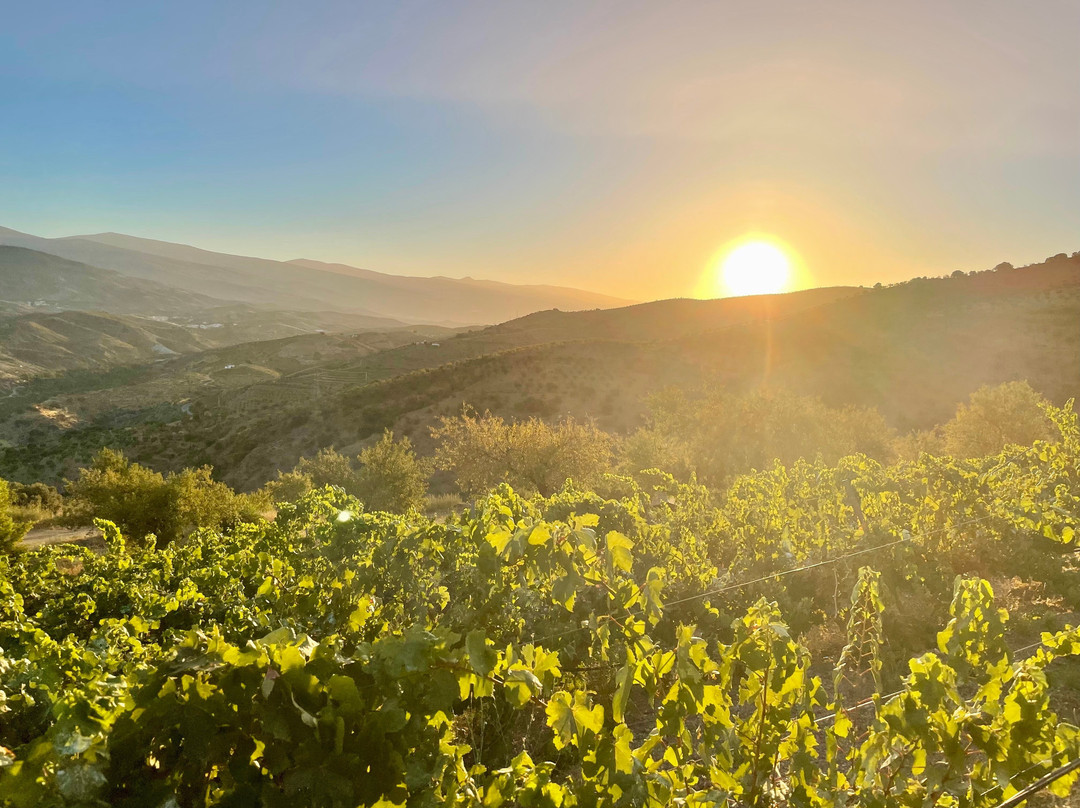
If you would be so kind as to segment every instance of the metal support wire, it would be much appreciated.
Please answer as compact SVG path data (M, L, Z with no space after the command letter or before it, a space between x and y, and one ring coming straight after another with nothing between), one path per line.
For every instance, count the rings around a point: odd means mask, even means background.
M983 516L913 536L905 528L902 538L875 546L853 551L840 556L779 571L745 581L734 583L676 600L664 602L665 608L707 598L755 584L771 581L778 578L838 563L851 558L875 552L912 541L917 538L925 538L947 530L955 529L994 518L995 514L988 514ZM586 625L533 640L532 644L539 644L589 630Z
M994 808L1015 808L1059 779L1075 771L1080 769L1080 757L1050 772L999 804Z

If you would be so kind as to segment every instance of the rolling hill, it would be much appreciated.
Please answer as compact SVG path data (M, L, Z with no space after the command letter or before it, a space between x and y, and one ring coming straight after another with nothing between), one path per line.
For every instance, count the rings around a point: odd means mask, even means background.
M135 457L164 469L209 461L235 486L253 487L324 445L353 451L386 427L413 438L422 452L432 449L427 429L441 415L457 413L464 403L510 417L594 417L603 428L623 433L641 424L649 394L672 385L692 388L715 383L738 389L781 387L820 397L833 406L874 405L900 430L925 428L950 418L957 404L980 386L1022 378L1059 403L1080 392L1080 254L1016 270L1010 268L940 279L918 279L886 288L813 290L783 295L708 301L672 300L601 311L536 313L485 329L449 335L416 335L363 348L337 334L303 337L304 367L287 370L258 343L233 349L251 352L247 365L273 368L272 374L248 368L240 383L188 389L186 414L175 407L177 391L128 383L126 387L56 391L43 386L24 402L81 415L80 427L37 421L32 443L25 428L14 433L0 423L0 437L16 443L0 456L0 473L20 478L55 474L104 443L126 446ZM214 364L226 355L210 352L158 363L163 368ZM108 410L110 400L123 400L126 421Z
M0 245L0 382L87 368L103 369L117 365L144 362L164 356L262 339L273 339L304 333L406 328L406 324L393 319L326 311L283 311L224 301L21 247ZM158 355L147 351L151 344L160 345Z
M0 358L0 389L4 381L58 373L78 368L103 369L117 365L144 362L156 358L141 347L157 340L138 333L149 329L156 334L168 334L163 343L176 353L304 334L406 329L407 323L389 318L336 311L291 311L217 299L22 247L0 246ZM133 328L134 342L115 341L117 323L124 323Z
M20 312L74 310L92 310L120 314L188 316L226 305L225 301L168 286L155 281L129 277L121 273L22 247L0 245L0 300L11 305L11 310Z
M73 370L104 370L121 365L141 364L180 354L205 350L215 345L207 331L200 331L150 319L100 313L71 311L51 314L33 314L0 320L0 379L27 379L35 376Z
M206 331L191 332L166 324L134 318L69 312L64 314L19 318L8 335L13 352L0 354L0 374L13 363L23 379L0 392L0 445L47 443L53 429L113 429L147 421L173 421L228 395L265 382L276 382L286 389L306 389L312 382L303 378L308 370L344 356L355 357L435 337L440 339L455 332L437 325L351 333L309 334L212 348ZM70 372L26 379L28 362L35 360L55 365L66 364Z
M561 328L549 329L548 318L565 319L558 313L539 315L450 339L437 348L413 345L368 356L347 366L370 371L371 382L347 384L316 401L291 399L272 385L259 385L237 393L225 410L241 413L221 421L221 413L205 412L207 423L215 423L210 455L237 484L251 485L291 459L330 444L351 449L385 427L412 436L421 449L430 448L426 429L438 416L459 411L463 403L513 417L570 415L596 418L603 428L625 432L640 423L648 395L670 385L722 384L734 388L782 387L820 397L830 404L875 406L900 430L928 427L948 419L958 403L980 386L1022 378L1059 403L1080 392L1080 256L1017 270L941 279L921 279L887 289L833 290L740 301L667 301L608 312L571 314ZM544 334L564 336L563 340L544 340ZM504 342L513 334L519 345Z
M456 326L497 323L547 308L578 310L626 305L628 301L575 289L543 286L526 286L469 279L406 277L303 260L288 262L210 252L193 247L111 233L48 239L0 227L0 244L23 247L213 298L294 311L331 311L390 318L410 323L426 323Z

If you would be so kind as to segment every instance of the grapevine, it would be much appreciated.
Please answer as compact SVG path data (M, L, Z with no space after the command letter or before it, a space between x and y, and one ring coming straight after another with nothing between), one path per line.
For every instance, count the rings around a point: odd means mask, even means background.
M1010 620L987 580L963 568L974 559L990 574L1024 563L1033 576L1062 565L1056 551L1074 547L1080 490L1080 429L1063 410L1056 415L1062 438L971 462L929 457L888 467L854 456L833 467L805 461L743 476L721 497L657 474L648 486L612 479L607 497L569 487L549 498L523 498L504 485L444 522L369 512L338 489L322 489L282 508L275 520L226 532L202 531L165 547L137 546L104 522L105 553L62 545L0 559L0 805L16 808L69 805L466 806L874 806L945 805L991 808L1080 756L1080 730L1059 718L1052 703L1054 671L1080 653L1080 629L1047 630L1030 656L1010 651ZM890 616L914 590L940 606L939 630L900 660L891 647ZM828 617L847 627L842 650L832 662L814 658L803 640L807 628ZM1078 775L1071 769L1047 786L1066 795Z

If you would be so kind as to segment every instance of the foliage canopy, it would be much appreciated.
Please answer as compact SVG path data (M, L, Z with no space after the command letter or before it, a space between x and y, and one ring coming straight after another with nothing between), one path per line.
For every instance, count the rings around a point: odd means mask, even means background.
M580 423L569 417L553 425L535 417L521 421L507 422L502 417L465 410L460 416L442 418L439 425L432 429L432 436L440 443L434 455L435 466L453 473L458 486L466 493L477 494L504 482L520 490L548 496L558 490L568 478L585 487L591 487L610 468L614 447L614 439L591 423Z
M9 485L7 481L0 479L0 555L11 552L16 544L30 528L29 524L16 519L13 513L13 504Z
M61 545L0 560L0 805L15 808L70 805L459 806L708 806L950 805L989 808L1080 753L1080 729L1061 719L1052 703L1055 670L1080 654L1078 628L1042 632L1032 653L1015 654L1011 623L986 579L960 572L977 560L991 576L1023 570L1066 592L1073 585L1054 550L1075 548L1080 500L1080 427L1073 412L1049 409L1058 436L971 461L929 456L889 467L864 456L781 464L737 478L719 503L699 486L652 474L611 499L574 487L527 500L503 484L445 522L368 512L338 489L322 488L280 508L275 521L200 532L169 546L128 546L114 524L102 522L108 553ZM832 664L816 658L804 640L810 625L825 620L844 626L844 647ZM921 592L913 635L898 633L890 616ZM99 472L145 479L114 457L104 457ZM1067 793L1076 774L1057 780L1054 793Z
M89 468L81 469L77 479L68 483L69 504L67 519L86 522L94 518L106 519L118 525L122 532L138 540L152 534L162 543L171 542L199 527L222 528L257 519L265 504L260 498L236 493L224 483L214 480L211 468L188 469L166 476L131 461L118 451L103 448L95 457Z

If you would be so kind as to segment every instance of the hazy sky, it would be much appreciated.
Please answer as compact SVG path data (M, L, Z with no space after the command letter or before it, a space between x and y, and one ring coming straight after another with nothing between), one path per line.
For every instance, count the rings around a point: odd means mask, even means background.
M692 294L721 246L749 231L775 234L802 255L810 285L860 284L1035 260L1080 247L1080 1L1022 2L583 2L192 2L34 2L5 3L0 38L0 225L51 236L112 230L270 258L310 257L403 274L443 274L574 285L640 299Z

